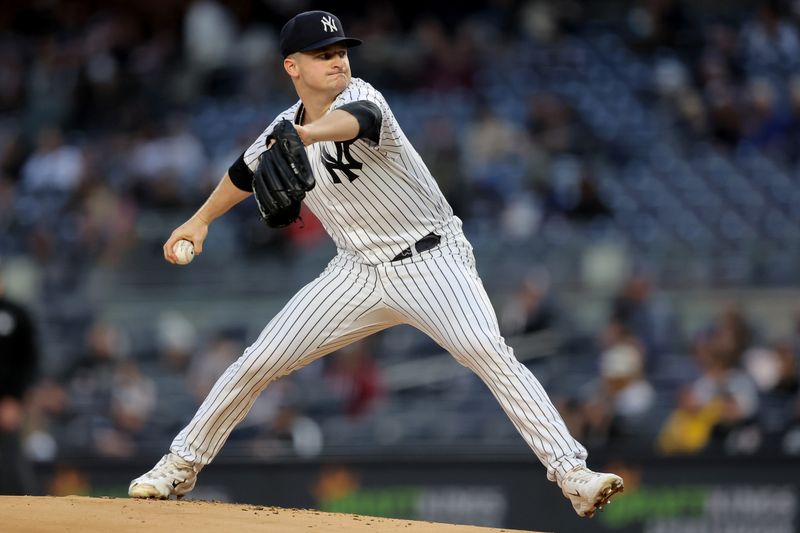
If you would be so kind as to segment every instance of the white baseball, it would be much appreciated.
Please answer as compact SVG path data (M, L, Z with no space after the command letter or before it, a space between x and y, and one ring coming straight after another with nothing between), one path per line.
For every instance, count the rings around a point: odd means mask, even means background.
M176 263L180 265L185 265L191 262L194 257L194 246L189 240L178 240L173 247L173 252L177 259Z

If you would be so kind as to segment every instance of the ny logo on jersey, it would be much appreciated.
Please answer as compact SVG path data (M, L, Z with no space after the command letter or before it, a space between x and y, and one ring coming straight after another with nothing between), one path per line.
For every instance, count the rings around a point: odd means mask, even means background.
M334 20L332 16L324 16L321 20L323 26L323 30L327 32L336 32L337 28Z
M348 179L351 183L360 176L353 170L360 170L363 164L352 157L349 149L352 142L335 142L336 152L336 158L332 157L323 146L322 151L322 162L332 177L332 181L336 184L340 184L341 180L335 171L341 171Z

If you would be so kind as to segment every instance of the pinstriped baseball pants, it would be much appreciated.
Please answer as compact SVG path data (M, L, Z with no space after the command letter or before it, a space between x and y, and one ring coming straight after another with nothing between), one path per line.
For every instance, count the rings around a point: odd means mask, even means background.
M220 377L190 422L174 439L170 450L188 461L204 465L212 461L238 422L244 418L257 397L269 383L341 347L393 325L410 324L428 335L454 356L458 362L474 371L488 387L516 428L546 468L551 482L577 465L585 464L586 450L569 433L562 419L538 381L527 368L518 361L500 334L496 316L476 271L471 247L458 228L443 231L442 242L438 247L403 260L375 266L357 262L343 252L336 256L319 277L301 289L269 323L257 339Z

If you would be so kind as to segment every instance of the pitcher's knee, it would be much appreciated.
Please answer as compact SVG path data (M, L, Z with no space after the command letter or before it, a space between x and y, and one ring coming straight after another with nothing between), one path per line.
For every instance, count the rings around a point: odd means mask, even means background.
M471 344L469 350L460 350L452 354L457 361L464 366L476 372L489 367L504 374L513 374L517 372L518 368L521 364L515 357L512 350L503 344L492 343L494 344Z
M457 362L476 371L476 367L481 368L485 368L490 361L494 366L494 362L503 359L503 354L497 350L488 347L474 346L472 349L456 351L452 353Z
M256 380L270 382L288 373L293 360L285 354L281 355L264 351L254 351L249 347L245 352L232 366L238 366L237 374L242 378L249 380Z

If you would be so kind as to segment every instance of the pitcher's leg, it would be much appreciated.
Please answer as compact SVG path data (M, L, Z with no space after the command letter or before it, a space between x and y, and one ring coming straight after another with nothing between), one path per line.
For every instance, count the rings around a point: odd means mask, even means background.
M364 266L348 264L348 268L330 269L295 295L264 329L256 341L220 377L189 424L176 436L170 448L173 453L196 465L207 465L219 451L232 430L246 415L257 397L270 382L293 371L330 352L391 325L375 314L380 308L376 287L375 272Z
M547 469L548 478L554 481L576 467L585 464L587 450L570 435L564 422L541 385L529 370L519 362L500 334L495 314L476 272L459 256L444 255L421 261L405 262L393 268L391 288L386 290L394 305L404 312L412 324L430 336L453 355L459 362L472 370L483 380L517 429Z

